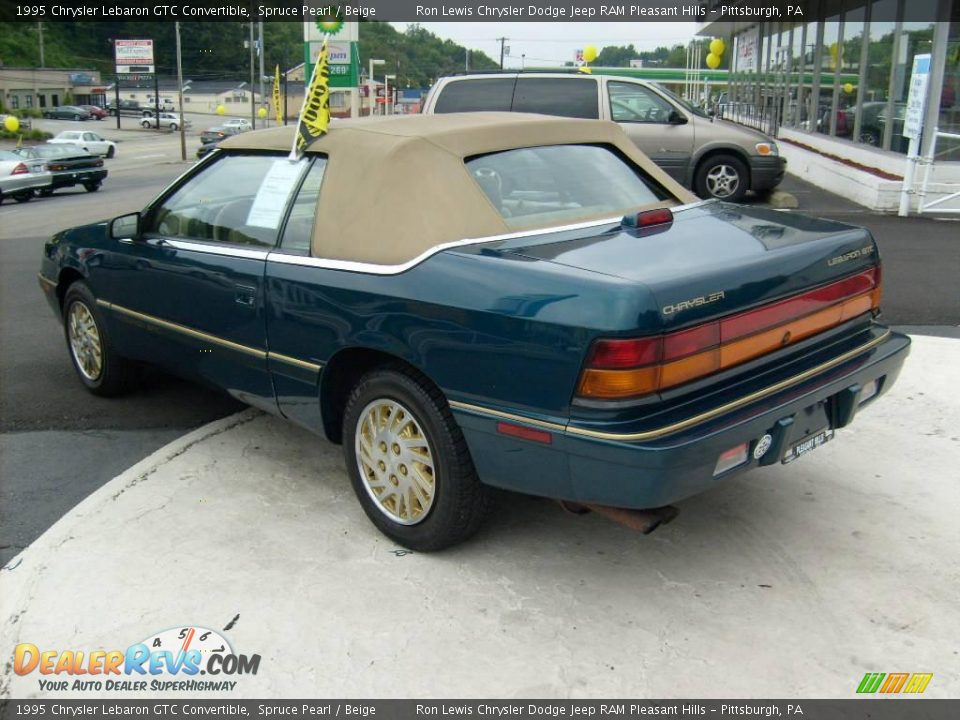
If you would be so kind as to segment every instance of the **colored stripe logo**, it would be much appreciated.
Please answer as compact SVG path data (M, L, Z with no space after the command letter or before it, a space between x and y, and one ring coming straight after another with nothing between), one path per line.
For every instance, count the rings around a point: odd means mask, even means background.
M933 677L932 673L868 673L863 677L857 689L857 694L920 694L924 692Z

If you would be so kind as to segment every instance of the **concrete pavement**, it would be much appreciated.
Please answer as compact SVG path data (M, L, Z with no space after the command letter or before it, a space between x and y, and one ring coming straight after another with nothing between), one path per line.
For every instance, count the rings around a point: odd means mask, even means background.
M925 697L948 698L960 695L960 617L957 613L960 486L960 342L947 338L914 337L914 349L896 387L827 445L792 465L761 469L680 504L678 521L645 538L594 516L570 517L546 501L504 493L487 527L470 543L437 555L407 553L377 533L364 516L349 487L340 450L279 420L249 410L209 424L173 442L97 490L0 571L0 647L6 655L1 697L143 697L143 693L107 689L40 691L39 680L89 681L95 676L16 675L9 660L18 642L56 650L122 649L169 629L197 627L229 640L235 653L261 656L257 674L228 676L231 690L145 693L213 697L853 697L864 672L933 672Z

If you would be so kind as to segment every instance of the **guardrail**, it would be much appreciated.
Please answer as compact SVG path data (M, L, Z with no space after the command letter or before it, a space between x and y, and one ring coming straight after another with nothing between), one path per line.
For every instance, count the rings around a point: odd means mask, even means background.
M960 191L939 198L929 203L924 203L927 193L931 171L937 156L936 149L937 143L940 139L944 139L960 141L960 134L954 133L941 132L939 128L935 128L933 140L928 155L922 161L925 167L924 175L918 200L917 214L922 214L936 208L935 213L950 214L960 214L960 207L954 208L944 208L939 206L944 203L960 198Z
M715 117L731 121L760 131L772 137L776 137L779 127L779 117L774 106L760 105L754 103L734 102L715 105Z

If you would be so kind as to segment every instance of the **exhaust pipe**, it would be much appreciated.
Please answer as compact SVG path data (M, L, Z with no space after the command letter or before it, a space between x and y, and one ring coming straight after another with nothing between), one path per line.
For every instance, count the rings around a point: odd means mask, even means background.
M651 533L659 527L672 521L678 516L679 510L673 506L666 506L658 508L637 510L590 504L573 503L560 500L559 503L564 510L573 514L582 515L592 511L604 516L623 526L646 535Z

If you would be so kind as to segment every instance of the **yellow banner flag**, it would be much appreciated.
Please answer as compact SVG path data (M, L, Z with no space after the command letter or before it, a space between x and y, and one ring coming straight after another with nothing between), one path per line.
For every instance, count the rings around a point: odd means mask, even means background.
M272 95L275 117L278 126L283 124L283 118L280 103L281 103L280 80L280 70L279 65L276 65Z
M327 132L330 117L329 108L329 63L327 39L325 39L315 67L299 118L298 125L290 158L297 159L302 156L304 149L314 140Z

